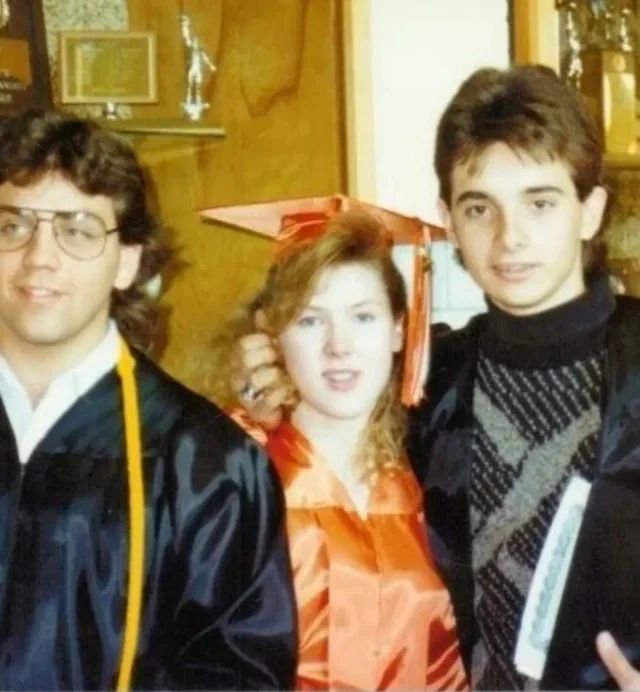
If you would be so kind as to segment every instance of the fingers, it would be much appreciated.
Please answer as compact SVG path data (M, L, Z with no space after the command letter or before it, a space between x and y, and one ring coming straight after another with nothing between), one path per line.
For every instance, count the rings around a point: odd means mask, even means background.
M260 394L265 390L269 388L277 388L283 383L283 371L278 366L265 366L251 371L249 375L246 379L246 382L251 385L254 390Z
M603 662L621 690L640 690L640 672L635 669L629 662L609 632L600 632L596 639L596 647Z
M249 334L242 337L238 340L237 345L242 352L250 351L254 349L258 349L269 346L272 346L272 339L268 334L260 332Z
M247 373L274 364L278 359L278 355L274 347L270 344L265 346L255 348L242 352L242 367Z
M264 429L269 430L275 429L282 422L282 410L281 406L286 395L286 389L283 385L270 390L264 390L254 402L244 404L246 411L253 420L261 425Z
M253 372L266 366L273 366L278 357L275 347L268 335L255 333L239 339L235 346L231 357L230 368L230 383L233 390L237 395L249 383ZM256 383L251 383L254 387L258 387Z
M284 403L288 393L287 388L279 377L276 385L266 389L260 399L265 408L272 411L278 410Z
M283 372L278 368L264 368L253 373L249 382L250 388L256 392L255 396L248 397L242 395L242 390L237 391L239 402L253 421L268 430L276 428L282 420L282 405L287 395L287 389L283 381Z
M230 366L230 383L239 403L253 420L265 428L272 429L280 423L282 417L281 406L287 395L284 372L278 364L278 351L271 338L265 333L254 333L239 339L235 348Z
M272 365L278 361L278 353L271 339L267 334L258 333L245 336L239 340L233 354L237 374L247 375L256 369Z

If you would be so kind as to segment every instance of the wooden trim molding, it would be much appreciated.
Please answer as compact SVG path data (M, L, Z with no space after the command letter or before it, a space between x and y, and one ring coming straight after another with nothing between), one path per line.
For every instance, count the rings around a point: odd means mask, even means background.
M344 35L344 51L347 176L348 194L363 200L374 202L376 198L373 91L371 34L371 3L360 0L344 0L342 4Z
M559 73L560 63L560 39L559 14L555 7L555 0L513 0L512 12L514 60L516 64L531 63L539 63L547 65Z

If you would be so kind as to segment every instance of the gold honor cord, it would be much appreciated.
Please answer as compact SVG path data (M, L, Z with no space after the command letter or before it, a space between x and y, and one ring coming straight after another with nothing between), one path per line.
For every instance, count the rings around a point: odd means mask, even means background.
M121 382L123 399L129 497L129 575L125 625L121 660L116 690L123 692L130 688L133 665L138 646L142 602L145 531L144 512L144 492L142 468L141 432L138 396L134 373L136 364L125 342L120 339L120 352L117 369Z

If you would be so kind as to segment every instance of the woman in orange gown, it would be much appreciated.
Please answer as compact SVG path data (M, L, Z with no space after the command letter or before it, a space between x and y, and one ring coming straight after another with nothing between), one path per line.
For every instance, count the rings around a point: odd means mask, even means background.
M237 322L230 341L253 330L254 318L273 335L290 384L286 419L271 433L256 428L236 409L233 416L265 443L284 486L290 553L299 619L298 689L465 689L466 680L458 649L455 621L449 595L434 567L423 522L422 495L402 451L405 410L400 400L403 336L406 307L405 283L392 261L387 233L371 216L344 212L317 227L309 225L281 247L263 290L251 306L247 320Z

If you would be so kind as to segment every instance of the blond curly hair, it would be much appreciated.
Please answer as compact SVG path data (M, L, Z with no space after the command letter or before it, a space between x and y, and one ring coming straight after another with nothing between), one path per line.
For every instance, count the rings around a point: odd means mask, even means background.
M255 314L260 309L267 318L271 335L278 336L300 313L308 302L316 287L320 275L329 267L352 263L365 264L377 269L386 289L394 320L404 318L406 310L406 293L403 278L393 262L384 227L372 215L350 211L336 215L329 221L325 234L298 246L272 264L262 290L249 304L238 310L215 340L208 389L212 397L222 406L230 407L237 403L228 378L228 365L238 338L255 331ZM381 394L373 410L358 450L356 466L362 478L371 478L380 470L397 468L406 464L403 448L406 420L406 412L400 401L400 384L403 355L402 352L395 354L392 372L388 385ZM285 411L290 413L299 400L293 381L287 379L288 394L285 404Z

